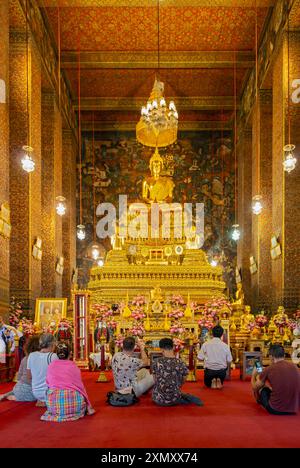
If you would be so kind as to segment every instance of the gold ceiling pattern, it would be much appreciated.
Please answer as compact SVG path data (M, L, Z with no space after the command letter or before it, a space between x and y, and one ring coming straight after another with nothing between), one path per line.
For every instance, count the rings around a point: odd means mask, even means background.
M136 109L136 100L147 98L152 87L157 63L158 38L157 33L157 0L38 0L56 41L58 28L58 5L60 10L61 24L61 40L62 64L71 87L75 105L77 100L77 63L79 46L81 54L81 87L82 103L85 110L94 109L93 101L97 100L99 110L116 111L113 103L112 108L109 99L123 102L125 111ZM194 112L183 114L183 119L205 120L205 102L207 102L207 111L214 109L217 122L224 109L229 109L228 102L233 102L233 53L237 51L237 88L240 93L251 68L254 64L255 34L255 21L256 13L255 0L160 0L160 28L161 78L165 83L166 95L175 99L191 98L195 104L191 108ZM274 4L276 0L257 0L259 33L262 32ZM196 102L200 102L199 109Z

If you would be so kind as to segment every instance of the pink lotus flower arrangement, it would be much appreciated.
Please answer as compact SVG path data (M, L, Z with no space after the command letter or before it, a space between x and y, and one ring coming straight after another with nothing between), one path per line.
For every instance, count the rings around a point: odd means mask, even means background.
M176 306L183 306L185 303L183 297L180 295L172 295L171 299L170 300L171 305Z
M9 322L10 325L16 328L17 328L18 325L21 319L22 313L23 315L22 305L20 302L16 302L15 299L15 297L12 297L10 305Z
M129 334L133 335L134 336L143 337L144 333L145 335L145 330L143 326L140 322L135 322L129 330Z
M131 302L132 306L137 307L139 308L144 306L146 304L146 300L145 296L141 295L134 297Z
M257 315L256 314L255 321L256 325L261 328L267 326L268 322L268 318L262 313Z
M227 299L223 298L215 298L210 301L207 302L204 307L204 315L220 316L225 314L229 315L230 312L231 314L232 308L231 304Z
M184 328L180 322L175 322L175 323L171 325L170 329L170 333L179 335L183 333L184 332Z
M198 323L200 327L205 328L209 330L210 330L214 327L215 323L214 320L214 316L208 315L199 320Z
M22 318L24 319L21 319L21 322L23 333L26 336L31 336L35 334L35 331L34 326L32 320L26 318Z
M174 310L168 314L170 318L173 318L177 320L183 317L184 316L184 312L183 311L179 309L176 309Z
M134 311L133 311L131 315L134 320L139 321L143 320L146 316L145 313L144 313L139 309Z
M174 339L173 337L174 351L176 353L177 353L183 350L184 348L184 344L185 344L183 340L180 339L175 337Z

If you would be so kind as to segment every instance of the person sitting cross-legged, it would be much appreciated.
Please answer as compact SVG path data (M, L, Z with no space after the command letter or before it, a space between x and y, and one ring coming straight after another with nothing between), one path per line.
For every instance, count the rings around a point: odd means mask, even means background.
M153 377L148 370L143 367L149 365L149 360L145 350L145 346L142 340L138 339L136 341L134 337L126 337L123 342L123 351L115 354L112 359L112 366L115 388L118 393L127 394L132 392L138 397L147 392L152 387L154 382ZM139 346L141 354L141 359L134 357L134 351L136 344Z
M156 359L152 367L154 378L154 386L152 394L152 399L157 405L164 406L184 405L187 404L194 403L199 406L203 406L202 401L197 397L193 395L182 393L181 388L188 373L188 368L182 361L175 357L173 341L171 338L164 338L159 341L159 346L163 356Z
M56 360L49 365L47 372L46 382L48 387L46 394L46 401L47 411L42 415L41 419L45 421L61 422L78 420L86 415L91 415L95 413L90 402L81 377L81 371L77 366L70 358L70 348L67 342L60 342L57 346L57 353L59 360Z
M213 338L205 342L202 346L197 357L200 361L204 361L204 385L210 388L217 389L222 388L225 379L228 366L232 362L232 357L229 346L221 340L224 330L220 325L216 325L212 330Z
M262 373L259 373L254 365L252 376L252 387L256 401L260 404L270 413L276 415L285 415L294 414L299 411L300 401L300 373L295 364L288 362L284 359L285 355L284 348L279 344L274 344L270 346L269 353L271 360L271 365L265 368Z
M17 382L14 387L10 392L0 395L0 401L4 400L4 399L20 401L36 401L36 397L34 395L32 391L31 379L27 376L27 365L28 357L30 354L39 350L39 335L34 335L28 339L25 345L25 356L21 361L17 376Z
M46 390L47 390L46 379L47 369L51 362L57 360L58 356L53 352L55 347L55 340L52 334L45 333L40 336L39 343L40 351L36 351L31 353L28 358L27 365L27 371L28 379L31 379L32 383L32 391L37 401L36 406L45 406Z

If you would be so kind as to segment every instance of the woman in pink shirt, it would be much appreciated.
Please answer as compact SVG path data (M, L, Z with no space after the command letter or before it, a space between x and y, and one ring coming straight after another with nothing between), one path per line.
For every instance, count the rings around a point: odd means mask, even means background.
M82 418L86 414L91 415L95 413L89 400L86 390L82 381L80 370L74 362L69 360L70 352L69 346L65 343L59 343L57 347L57 355L59 359L51 363L48 368L46 381L48 388L46 395L46 401L47 411L42 415L41 419L45 421L52 421L56 422L73 421Z

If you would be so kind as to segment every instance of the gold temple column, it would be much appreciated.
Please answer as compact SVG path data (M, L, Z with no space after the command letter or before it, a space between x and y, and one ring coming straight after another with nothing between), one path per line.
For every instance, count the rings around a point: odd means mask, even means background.
M300 113L299 90L297 101L293 95L295 88L292 83L300 79L300 31L291 31L289 40L290 58L289 95L286 100L286 123L285 144L291 143L296 146L295 153L297 156L298 161L295 169L289 174L285 172L285 180L284 191L285 195L284 204L284 288L283 294L285 307L293 311L295 311L300 304L300 134L299 130L300 122ZM290 142L289 139L288 116L287 99L290 105ZM285 74L287 75L287 55L283 64Z
M0 42L1 46L0 57L0 118L1 140L0 163L0 208L3 203L9 203L9 114L8 97L9 71L8 67L9 61L9 0L1 0L0 5ZM0 315L7 313L9 302L9 239L0 235Z
M256 232L256 240L259 244L258 248L259 252L258 273L257 305L259 309L268 308L272 307L272 269L270 252L272 231L272 222L271 224L272 215L272 146L272 90L265 89L259 91L259 147L260 155L259 159L260 163L260 193L262 196L263 206L263 210L259 217L257 224L258 232Z
M252 304L251 295L251 277L249 267L249 260L251 253L251 230L252 222L251 209L252 187L252 134L251 129L244 129L239 136L237 146L238 168L238 220L241 231L241 237L237 245L237 262L238 266L242 271L242 279L245 298L247 304Z
M62 126L61 117L55 101L54 93L50 91L46 91L42 93L42 232L43 248L42 271L42 295L45 297L61 297L62 291L62 276L56 272L56 267L57 257L62 255L62 218L56 212L56 197L62 194Z
M63 246L64 268L62 287L62 291L63 297L67 297L70 302L71 279L73 271L76 267L76 161L77 147L75 143L73 134L71 130L63 130L62 144L64 157L63 176L63 195L67 201L67 212L63 219Z
M10 30L9 64L10 96L9 106L10 112L10 196L12 231L10 247L10 274L11 294L24 303L25 307L32 309L32 301L41 294L41 261L32 258L32 248L35 238L41 235L41 69L40 58L34 43L30 41L28 53L29 66L27 67L26 35L24 30ZM22 146L29 144L33 147L34 151L33 157L36 165L34 173L27 174L21 167ZM27 118L27 70L29 70L28 82L29 96L28 100L30 113L29 126Z
M293 312L299 304L300 298L299 290L300 286L300 214L299 210L300 165L299 159L300 139L299 131L300 113L300 103L293 102L292 97L293 91L292 84L294 79L299 79L300 61L299 51L300 43L300 32L290 32L290 77L288 81L288 52L287 35L285 35L284 42L273 68L273 232L277 236L282 248L282 256L272 261L272 276L273 284L274 308L281 304ZM295 169L289 174L284 172L282 164L283 160L283 146L289 143L296 145L295 153L298 157L298 162ZM290 142L288 127L288 101L290 105L291 121Z

